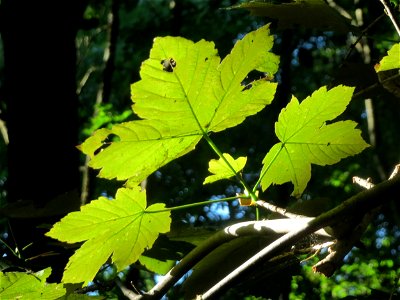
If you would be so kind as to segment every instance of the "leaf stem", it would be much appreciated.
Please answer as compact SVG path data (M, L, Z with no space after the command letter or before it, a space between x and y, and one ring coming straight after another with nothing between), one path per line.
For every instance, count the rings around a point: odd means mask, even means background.
M261 174L260 174L259 178L255 184L252 190L252 191L254 194L260 184L267 171L268 171L270 167L275 160L278 155L279 155L281 151L284 147L284 142L283 144L282 142L281 147L276 153L270 163L266 168L264 172Z
M385 12L388 16L393 24L399 36L400 36L400 27L395 18L393 14L392 10L390 6L387 2L386 0L380 0L380 1L384 7L385 11Z
M184 205L167 208L161 210L147 211L145 212L148 213L159 213L168 211L172 211L177 210L190 208L202 205L206 205L211 203L215 203L225 201L230 201L235 200L239 198L238 196L233 196L235 197L229 197L211 200L187 204ZM252 198L250 196L240 195L240 198L244 198L248 199Z
M257 201L258 199L257 194L256 196L255 191L251 190L249 186L247 184L239 174L233 167L225 157L221 151L212 140L207 133L203 134L203 135L207 142L213 150L224 162L229 168L232 172L237 180L241 183L244 188L248 193L250 197L253 201Z

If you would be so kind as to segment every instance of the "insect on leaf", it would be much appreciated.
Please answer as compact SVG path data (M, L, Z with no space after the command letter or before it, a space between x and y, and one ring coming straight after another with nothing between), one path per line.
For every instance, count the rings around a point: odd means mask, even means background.
M275 125L275 132L280 142L274 145L264 158L261 174L262 179L261 184L264 191L272 184L282 184L288 182L292 182L294 186L293 196L300 196L311 177L311 164L316 164L321 166L334 164L346 157L357 154L369 146L361 137L361 131L355 128L358 124L350 120L326 124L326 121L332 120L343 113L351 99L354 88L343 86L338 86L328 91L326 87L322 87L300 103L294 96L286 107L282 110Z
M160 233L169 232L171 220L169 211L162 211L165 204L158 203L147 207L145 192L141 192L139 186L132 189L122 188L118 190L114 200L102 197L82 207L80 212L72 212L58 222L53 227L46 235L67 243L85 242L70 258L63 276L63 282L74 283L82 282L86 285L93 279L100 268L110 257L119 271L138 260L140 256L146 248L150 248Z
M81 145L80 149L91 157L90 166L96 169L100 169L99 176L105 178L123 180L129 179L130 186L137 184L163 165L193 150L202 137L212 132L217 132L240 124L247 117L255 114L272 102L277 84L261 78L252 82L248 89L244 89L243 82L251 71L258 70L267 73L270 77L277 71L279 60L277 56L269 52L273 45L273 37L269 33L269 27L266 25L250 33L236 43L229 55L221 62L213 42L201 40L196 43L180 37L155 37L149 58L142 63L140 71L141 80L131 85L133 111L142 119L116 125L110 130L99 129ZM116 135L120 140L111 142L104 147L103 142L109 135Z

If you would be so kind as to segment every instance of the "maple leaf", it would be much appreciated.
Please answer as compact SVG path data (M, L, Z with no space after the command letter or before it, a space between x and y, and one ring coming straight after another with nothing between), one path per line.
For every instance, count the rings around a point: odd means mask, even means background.
M274 145L264 158L261 174L261 184L264 191L272 184L281 184L292 181L294 188L292 195L299 197L304 190L311 177L311 164L316 164L321 166L334 164L346 157L357 154L369 146L361 137L361 130L355 129L357 123L349 120L326 124L327 121L332 120L344 112L351 99L354 87L338 86L328 91L324 86L300 103L293 95L289 104L281 112L275 126L275 132L280 142Z
M80 146L80 150L91 157L90 166L95 169L100 169L99 176L105 178L123 180L129 179L130 184L137 184L163 165L193 150L198 142L211 132L218 132L240 124L245 118L258 112L272 102L277 84L262 78L254 81L245 88L242 83L251 71L256 70L268 73L269 78L277 71L279 60L277 56L269 52L273 44L273 38L269 33L269 27L266 25L248 34L234 46L230 54L221 62L213 43L202 40L196 43L180 37L156 37L150 53L150 57L142 63L140 72L141 80L133 84L131 88L133 104L133 111L142 119L116 125L111 129L101 129L97 131ZM104 141L110 135L116 135L119 139L105 144L109 147L104 147Z
M165 211L164 204L159 203L146 207L146 199L145 192L141 192L139 186L132 189L122 188L118 190L114 200L102 197L82 207L80 212L72 212L58 222L53 227L46 235L53 238L69 243L84 242L82 246L71 256L63 276L63 282L74 283L82 282L86 285L94 278L97 272L110 256L118 271L137 261L146 248L150 248L160 233L169 232L171 220L169 211Z
M44 299L50 300L57 299L65 295L66 291L62 284L56 284L54 283L50 284L45 281L51 275L51 268L47 268L45 269L34 273L16 272L5 272L7 273L0 272L0 299Z

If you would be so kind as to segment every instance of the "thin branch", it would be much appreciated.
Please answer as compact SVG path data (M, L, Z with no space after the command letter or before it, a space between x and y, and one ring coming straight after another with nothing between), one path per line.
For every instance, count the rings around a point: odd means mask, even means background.
M396 176L391 180L386 181L376 185L372 189L363 191L347 200L337 207L325 213L292 231L273 242L249 259L201 296L201 299L207 299L212 296L222 288L227 285L235 278L252 266L263 260L267 260L271 258L280 251L294 244L311 233L326 226L342 226L339 231L352 232L354 228L352 223L343 222L344 216L349 216L353 219L359 217L363 217L365 213L370 211L390 201L394 195L400 194L400 176Z
M306 218L306 216L302 215L295 214L287 211L286 209L279 207L260 199L261 200L256 201L256 205L260 207L262 207L272 212L274 212L291 219L300 218Z
M357 38L351 45L342 63L339 67L340 69L343 65L345 61L346 62L355 48L356 46L370 29L382 18L386 15L383 13L379 16L366 27L362 30L360 35Z
M400 74L396 74L394 75L389 77L368 87L354 94L353 95L352 99L353 99L357 98L370 91L383 85L383 84L395 79L400 78Z
M206 241L194 249L181 260L175 267L170 270L156 286L147 293L141 295L137 295L134 299L159 299L183 276L196 264L200 261L207 255L221 245L239 237L254 235L259 235L264 237L269 237L273 240L306 224L314 218L299 218L295 219L280 219L257 221L251 221L238 223L227 227L223 230L216 233ZM317 230L316 234L325 238L331 236L325 230Z
M131 300L132 300L136 299L139 295L134 292L126 287L121 281L118 277L116 280L116 283L120 289L124 296Z
M399 25L394 17L392 10L390 6L387 2L386 0L380 0L380 1L384 7L385 8L385 12L389 17L395 28L400 38L400 27Z
M350 219L356 221L361 220L366 213L390 200L392 195L400 194L400 176L396 176L391 180L386 181L376 185L372 189L361 192L345 201L340 205L316 218L308 218L286 219L258 221L244 222L230 226L218 232L194 249L186 256L173 268L163 278L156 286L147 293L141 295L137 295L134 299L159 299L184 275L196 264L208 254L222 244L240 236L259 234L265 235L267 234L281 236L243 264L201 297L205 299L213 294L221 287L228 284L233 279L246 269L262 260L272 258L275 254L284 249L295 244L302 239L312 233L323 234L328 237L329 235L323 228L328 226L332 227L335 234L341 235L345 234L354 229L354 222L344 222L343 220Z
M7 127L6 128L6 123L4 121L0 119L0 131L3 138L5 144L8 145L9 143L9 139Z

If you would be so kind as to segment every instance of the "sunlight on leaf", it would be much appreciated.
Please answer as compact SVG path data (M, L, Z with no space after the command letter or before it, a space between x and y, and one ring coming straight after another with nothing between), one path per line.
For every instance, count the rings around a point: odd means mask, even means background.
M105 178L123 180L129 179L130 186L137 184L163 165L193 150L202 137L212 132L218 132L237 125L244 121L246 117L253 115L260 111L273 100L277 84L269 81L260 72L260 78L252 82L245 88L243 82L251 71L258 70L266 73L269 79L278 69L279 57L269 52L273 45L273 38L267 25L248 34L241 40L237 42L229 55L221 62L213 43L202 40L196 43L180 37L155 37L149 59L143 62L140 71L141 80L131 86L133 110L142 120L131 121L114 126L110 131L103 129L97 131L80 146L80 150L91 157L90 166L95 169L100 169L99 176ZM119 140L104 145L103 141L110 134L119 136Z
M227 179L236 175L232 171L222 159L217 160L213 159L209 163L209 172L215 174L209 176L205 178L204 184L211 183L223 179ZM247 161L247 157L240 157L235 160L232 156L225 152L223 155L236 172L240 172L244 167Z
M82 207L80 212L72 212L55 225L46 235L67 243L85 242L70 259L63 276L63 282L74 283L84 282L86 286L95 276L101 265L105 263L110 256L119 271L138 260L144 250L151 247L160 233L169 232L171 220L169 211L157 212L164 209L164 204L157 203L146 208L146 195L137 187L133 189L120 188L117 192L115 200L111 200L101 197Z
M13 272L5 272L7 273L0 272L0 299L24 299L28 300L33 299L45 299L52 300L63 296L66 292L62 284L47 284L46 279L51 275L51 268L47 268L35 273Z
M263 160L263 168L261 174L262 179L261 184L264 191L272 184L282 184L288 182L292 182L294 186L293 196L300 196L311 177L311 164L316 164L321 166L334 164L346 157L358 154L369 145L361 138L361 130L355 129L357 123L350 121L341 121L326 125L326 121L332 120L344 112L351 99L354 88L343 86L339 86L327 91L326 87L322 87L299 104L298 100L293 96L286 108L282 110L275 125L275 132L280 142L274 145Z
M146 267L146 269L157 274L164 275L172 268L176 264L176 260L161 260L157 259L147 256L142 255L139 259L139 262Z
M387 53L387 56L383 57L379 63L375 67L376 72L387 71L387 70L396 69L400 69L400 43L396 43Z

